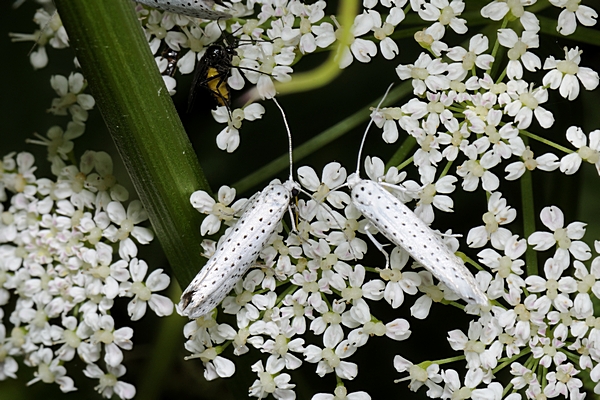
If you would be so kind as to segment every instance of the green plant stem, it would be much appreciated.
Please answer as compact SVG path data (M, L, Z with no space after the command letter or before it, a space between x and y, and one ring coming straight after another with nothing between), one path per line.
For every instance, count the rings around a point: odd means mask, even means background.
M417 143L416 139L412 136L407 136L400 146L390 159L386 165L386 169L395 166L400 170L406 166L408 160L412 161L412 156L408 156L413 153L413 150Z
M527 238L535 231L535 213L533 189L532 172L527 169L520 180L521 194L522 198L524 237ZM525 254L526 258L526 268L527 276L538 275L538 267L536 251L530 246L528 246ZM527 137L522 137L526 145L527 145Z
M91 91L141 200L149 214L152 225L180 284L185 285L190 281L204 262L200 254L200 215L189 205L189 197L192 192L199 189L210 191L209 187L169 95L160 76L134 10L132 2L124 0L55 0L56 5Z
M370 118L370 109L380 101L381 97L358 111L317 135L296 148L293 152L294 163L318 150L348 132ZM279 172L289 168L289 154L285 153L232 185L236 189L238 193L242 193L256 186L272 177ZM410 82L406 82L391 90L386 99L382 105L384 107L394 103L410 93L412 89Z

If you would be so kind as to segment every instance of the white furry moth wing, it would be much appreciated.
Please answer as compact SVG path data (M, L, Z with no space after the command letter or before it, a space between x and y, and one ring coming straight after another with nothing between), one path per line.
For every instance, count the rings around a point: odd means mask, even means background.
M231 229L227 236L219 245L215 252L185 290L182 295L179 307L181 314L190 318L197 318L206 314L216 307L226 296L256 260L280 222L290 203L292 195L290 190L282 184L271 184L253 198L238 221Z
M483 305L488 304L488 299L478 286L474 277L459 258L455 255L451 251L435 233L403 203L386 190L380 184L370 180L358 180L352 184L351 198L354 205L383 235L396 245L405 249L416 261L422 265L451 290L468 302Z
M231 18L231 15L227 13L214 10L215 3L221 5L223 5L221 0L140 0L135 0L139 3L162 10L192 17L212 20L216 20L222 18Z

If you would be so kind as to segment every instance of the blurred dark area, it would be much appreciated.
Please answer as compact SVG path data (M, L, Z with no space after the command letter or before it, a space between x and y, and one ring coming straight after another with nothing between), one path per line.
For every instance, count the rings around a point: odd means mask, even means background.
M31 20L38 5L28 0L17 10L11 9L12 1L4 0L0 4L0 51L3 61L0 65L0 76L4 77L3 92L0 98L0 157L12 151L29 151L36 156L39 177L50 177L45 147L24 143L35 132L44 135L53 124L66 128L69 117L59 117L46 113L55 94L49 82L51 76L57 74L68 76L74 70L72 49L55 50L48 46L49 63L46 68L34 72L27 55L34 43L11 43L7 32L32 33L37 27ZM467 331L470 318L454 307L434 305L429 317L421 322L410 317L410 307L417 297L407 297L403 306L393 311L385 302L372 303L372 314L386 323L398 318L410 320L412 337L403 343L376 337L347 360L359 365L358 379L347 383L348 392L365 390L374 398L425 399L425 389L415 393L408 390L406 382L392 382L407 375L395 373L392 362L395 355L400 354L415 363L455 356L446 339L448 331L455 329ZM215 138L223 126L215 123L210 113L213 100L208 92L200 94L192 114L186 114L190 77L178 75L177 93L173 98L205 173L215 193L221 185L230 185L279 156L287 152L287 138L281 116L272 101L265 101L266 114L263 120L244 122L241 132L241 146L230 155L216 148ZM356 61L329 85L313 91L277 97L287 115L295 146L300 145L344 118L369 105L373 106L391 82L399 82L394 68L399 64L411 64L423 50L410 38L401 40L401 54L391 63L378 54L370 64L363 64ZM236 361L237 372L234 378L205 382L201 360L184 361L183 334L181 330L169 338L171 349L169 374L162 377L160 393L154 393L154 399L180 399L225 400L242 398L256 377L249 367L258 359L267 359L256 351L243 357L233 357L231 345L223 355ZM592 165L585 163L575 176L567 177L559 173L534 172L535 206L538 212L545 206L556 205L562 208L567 223L575 220L588 222L587 242L593 246L593 239L600 239L599 196L598 174ZM600 127L599 91L588 92L583 89L577 101L569 102L553 91L544 107L554 112L557 123L549 130L542 130L535 121L529 130L572 149L564 134L570 125L581 126L586 134ZM68 374L75 379L78 391L63 395L56 385L39 383L26 387L34 371L21 364L18 373L19 379L0 382L0 399L101 399L93 388L98 383L83 376L84 362L67 362ZM125 352L124 364L128 370L123 380L138 385L155 348L166 344L156 342L159 328L163 322L149 313L142 321L130 323L125 313L127 302L115 305L115 319L134 329L134 350ZM465 193L458 182L458 189L453 195L455 213L449 214L437 212L434 227L443 231L452 226L454 233L461 233L461 249L476 260L478 251L465 246L468 229L482 224L481 218L486 205L484 192ZM296 162L295 168L309 164L319 175L327 163L339 160L351 173L355 167L359 143L366 123L307 158ZM77 158L86 150L106 151L114 157L116 178L136 197L127 175L98 111L90 112L85 135L74 141ZM316 364L304 363L300 369L291 373L298 399L304 400L319 392L332 393L336 384L334 373L319 379L315 372ZM394 145L385 145L377 129L372 129L363 153L387 160L394 153L406 134ZM543 60L548 53L559 59L564 58L563 47L576 45L567 39L542 35L538 54ZM503 180L505 163L494 171L501 179L500 190L511 205L521 211L519 181L510 183ZM140 257L149 260L150 268L169 269L156 239L152 245L142 249ZM600 53L597 47L584 45L581 66L600 66ZM306 56L294 71L309 70L321 64L329 53ZM383 266L384 259L377 251L362 263L372 267ZM530 141L536 157L550 150L561 157L557 151ZM238 197L247 197L264 186L265 182L245 193L238 193ZM517 233L521 228L518 220L508 227ZM409 178L419 180L412 165L409 169ZM273 178L287 179L287 168ZM327 14L335 13L335 4L329 4ZM462 369L463 363L441 367ZM452 34L448 34L447 42L458 43ZM233 106L241 93L233 91Z

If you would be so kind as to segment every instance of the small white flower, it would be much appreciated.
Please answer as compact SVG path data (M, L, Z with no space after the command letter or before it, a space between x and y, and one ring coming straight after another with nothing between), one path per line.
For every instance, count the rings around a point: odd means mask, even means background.
M563 35L569 35L575 32L577 25L577 19L583 26L593 26L596 24L597 12L593 9L584 5L580 5L580 0L571 1L567 0L550 0L551 4L557 7L564 8L561 12L558 19L557 30L559 32Z
M515 180L521 177L527 170L532 171L536 169L544 171L553 171L560 167L561 164L557 156L551 153L547 153L535 158L533 152L529 147L524 145L522 139L518 137L510 140L510 147L513 154L522 158L522 161L517 161L506 166L505 171L509 174L504 178L507 180Z
M48 159L52 160L57 156L64 160L67 160L69 153L73 150L74 144L72 140L77 138L83 134L85 130L85 125L82 123L74 121L70 121L67 125L67 130L65 131L58 126L54 126L49 129L46 134L47 138L42 136L37 133L33 133L38 139L28 139L27 142L48 147Z
M133 344L130 339L133 335L133 330L127 326L114 330L114 321L112 317L108 315L99 315L94 313L90 313L85 316L85 322L93 332L91 339L92 343L103 344L105 353L104 360L108 366L115 367L122 363L123 355L121 349L128 350L132 348Z
M211 235L215 234L221 227L221 221L223 221L228 225L232 225L235 221L234 216L240 212L247 203L247 199L240 199L231 205L235 197L236 193L235 189L225 186L220 186L217 196L218 203L206 192L201 190L193 192L190 197L190 201L193 207L198 211L208 215L203 219L200 230L202 236Z
M402 9L398 7L392 7L384 22L382 21L381 16L377 11L371 10L367 12L373 19L373 31L376 39L380 40L380 46L381 52L385 59L390 60L394 58L399 52L398 46L389 36L393 34L395 28L400 22L404 20L405 15Z
M311 167L305 166L298 168L298 178L301 184L307 189L314 193L313 196L319 202L326 200L336 208L343 208L345 204L350 204L350 198L348 194L337 190L332 190L340 187L345 181L347 176L346 169L337 162L331 162L323 168L322 177L320 180L316 173Z
M489 170L499 163L499 160L491 153L487 153L478 161L478 153L484 152L485 148L481 148L471 152L467 152L469 159L457 168L457 175L463 178L462 186L465 191L473 191L477 189L480 179L482 184L482 188L488 192L494 192L498 187L500 182L497 176Z
M546 378L548 382L546 387L544 389L544 394L551 398L560 395L566 397L582 399L582 394L578 391L583 385L582 381L574 376L580 372L571 363L567 363L557 366L557 371L548 372Z
M508 13L512 14L508 17L514 17L519 19L525 30L539 32L539 22L534 13L525 10L525 6L531 5L530 4L529 0L518 0L509 2L504 0L494 0L481 9L481 15L485 18L489 18L495 21L501 21Z
M432 59L431 56L425 53L421 54L414 64L404 65L399 65L396 69L397 74L401 80L411 79L415 95L423 95L427 89L434 92L450 88L450 79L444 75L447 71L449 65L443 62L438 58Z
M494 60L493 56L483 53L488 49L489 43L488 38L480 33L470 38L468 51L462 47L458 46L448 49L447 56L454 61L458 62L449 66L451 79L456 80L463 80L467 73L477 67L485 71L489 70Z
M420 2L420 6L415 10L424 21L436 21L432 26L433 29L442 29L448 26L455 32L458 34L465 34L467 31L466 20L458 17L464 10L466 4L462 1L454 1L442 0L428 3L424 2ZM435 26L440 24L440 27Z
M121 290L125 292L125 296L134 297L129 303L127 309L129 315L132 321L136 321L142 318L145 314L147 305L159 316L166 316L171 315L173 308L173 304L171 300L166 297L152 292L162 291L167 288L170 282L169 276L163 273L162 269L153 270L147 278L145 284L143 281L148 270L148 266L144 260L132 259L129 264L129 269L133 282L128 281L121 284Z
M30 62L35 69L44 68L48 62L48 58L45 45L49 44L52 48L59 49L68 47L68 39L66 31L57 12L51 14L43 9L38 9L35 14L33 20L39 26L40 30L30 34L26 34L10 33L13 42L28 41L34 42L36 46L35 50L30 53Z
M210 381L219 378L227 378L232 376L235 372L235 364L231 361L219 355L222 350L220 347L211 347L205 348L202 344L198 343L200 336L185 343L185 348L195 353L186 359L200 358L203 363L205 368L204 372L204 376L207 381Z
M338 62L341 69L343 69L349 66L355 58L360 62L367 63L377 54L377 45L370 40L368 40L357 38L369 32L374 28L374 20L366 9L363 13L356 16L351 29L352 38L349 47L344 48Z
M55 75L51 77L51 86L61 98L52 99L52 104L48 112L58 115L67 115L67 110L71 113L75 121L83 122L87 120L87 110L91 110L95 104L94 98L88 94L82 93L85 88L87 83L81 73L71 73L68 78L61 75ZM74 105L78 104L80 108L79 109Z
M482 216L485 226L475 227L470 230L467 237L467 242L470 247L476 248L483 247L490 239L494 248L502 250L508 240L512 235L509 230L500 226L509 224L515 220L516 216L516 210L508 205L506 199L502 198L502 192L493 192L488 201L488 211Z
M507 92L500 95L499 100L500 105L505 104L505 111L509 116L514 117L517 129L525 129L530 126L534 116L542 127L547 129L553 125L554 121L554 115L539 105L548 100L547 90L540 87L534 89L534 83L529 84L523 80L510 80L507 85Z
M126 368L122 365L118 365L114 367L108 366L107 367L108 372L104 372L96 364L88 364L83 372L87 377L99 380L99 384L94 389L105 398L112 398L113 394L115 394L122 399L132 399L136 393L135 387L131 384L117 380L126 373Z
M270 393L276 399L295 399L295 394L292 390L296 385L289 383L291 379L290 374L280 372L286 364L281 359L277 359L272 356L267 359L266 368L263 366L262 361L256 362L252 367L252 371L257 372L258 378L249 389L249 396L260 398L266 398Z
M581 54L584 53L577 48L571 49L565 48L565 60L556 61L551 55L547 58L544 64L544 70L552 70L544 76L543 81L544 86L548 86L554 90L558 89L561 96L571 101L577 98L580 90L579 85L580 80L586 90L593 90L599 85L599 78L598 73L590 68L578 66L581 60Z
M401 381L406 379L410 379L409 388L413 391L417 391L421 386L426 385L429 389L427 393L429 397L436 398L441 396L443 390L441 386L438 385L443 379L439 372L439 365L435 364L432 364L424 368L419 365L416 365L399 355L394 356L394 368L400 373L405 372L409 372L409 377L397 381L395 382Z
M227 106L216 107L218 108L215 110L210 110L216 122L229 124L217 135L217 145L219 149L224 150L230 153L236 150L240 143L239 129L241 128L243 120L253 121L261 118L265 111L264 107L257 103L253 103L241 109L234 109L231 113Z
M147 244L153 239L154 235L152 231L148 228L137 226L136 225L148 219L147 213L139 200L135 200L128 204L127 211L122 203L117 201L110 202L107 206L107 214L111 221L118 226L112 225L105 229L104 236L108 239L114 242L119 242L119 253L123 259L128 260L130 256L135 257L137 253L137 249L134 243L129 236L133 236L140 244Z
M560 171L568 175L575 174L579 169L583 160L595 165L599 175L600 173L600 130L595 130L589 133L589 147L588 144L587 137L580 127L572 126L567 129L566 136L570 143L578 149L577 152L568 154L560 160Z
M584 237L586 224L581 222L572 222L564 229L564 215L558 207L554 206L550 206L543 209L540 213L540 217L543 224L550 229L553 233L545 232L535 232L530 235L528 239L528 243L534 246L534 250L541 251L547 250L553 246L557 246L553 259L565 268L570 264L569 252L575 257L575 259L584 261L591 258L590 248L585 242L578 240Z
M477 388L484 378L484 372L479 367L474 369L468 369L468 370L464 379L464 387L461 383L458 373L454 370L450 369L451 370L442 371L441 374L445 383L444 390L444 394L441 398L453 398L467 394L472 392L473 389Z
M326 330L327 335L323 335L323 342L324 348L322 349L312 344L305 347L304 354L306 361L310 363L317 363L317 367L316 374L322 377L327 374L335 371L336 375L343 379L353 379L357 376L358 370L358 366L354 363L342 360L351 356L358 349L350 344L348 340L343 340L343 332L340 330Z
M500 29L498 32L498 40L502 46L509 48L508 53L509 61L507 67L507 75L511 80L521 79L523 75L523 66L529 71L534 72L541 68L541 59L528 49L539 48L539 36L536 32L528 31L523 32L520 39L513 29Z
M395 247L390 256L390 268L383 269L379 270L380 275L383 280L387 282L385 286L384 295L384 299L395 309L404 303L404 293L415 295L421 282L420 274L410 271L401 271L409 259L408 253L402 249Z
M58 358L52 359L52 350L42 347L31 355L29 360L32 366L37 366L38 370L34 374L35 378L31 380L27 383L28 386L40 381L48 383L54 382L58 384L62 392L65 393L77 390L71 377L66 376L66 368L60 364L60 360Z

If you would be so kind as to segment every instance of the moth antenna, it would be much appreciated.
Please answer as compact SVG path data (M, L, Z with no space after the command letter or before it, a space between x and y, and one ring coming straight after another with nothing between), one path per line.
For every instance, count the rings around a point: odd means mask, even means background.
M290 181L293 180L293 157L292 152L293 148L292 143L292 137L285 113L283 109L274 97L272 99L273 101L279 109L282 115L285 127L287 132L288 138L289 161L289 177Z
M289 177L290 181L294 180L293 179L293 155L292 138L291 131L289 127L285 113L283 109L274 97L272 100L277 106L281 112L286 129L288 137L289 157L289 166L290 164ZM300 187L295 188L300 192L304 193L312 199L316 201L332 218L332 220L344 234L344 236L350 243L350 241L346 234L343 230L343 227L339 223L330 209L329 210L325 203L320 202L311 194ZM354 257L356 258L355 254L350 246L350 251L352 252Z
M370 118L369 122L366 128L360 145L358 154L356 174L359 175L361 158L362 156L362 152L366 139L369 129L373 122L373 118ZM388 87L386 91L374 111L375 112L377 112L380 108L382 104L385 100L394 83L393 83L388 86Z

